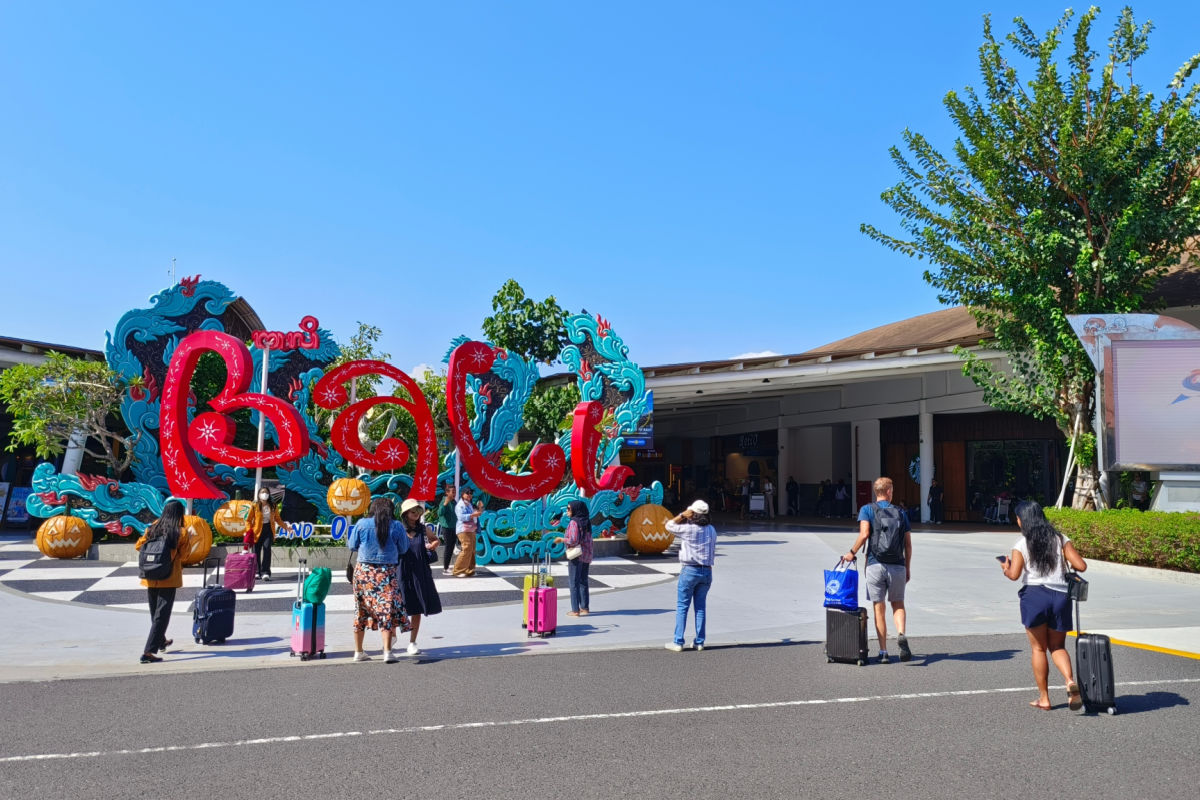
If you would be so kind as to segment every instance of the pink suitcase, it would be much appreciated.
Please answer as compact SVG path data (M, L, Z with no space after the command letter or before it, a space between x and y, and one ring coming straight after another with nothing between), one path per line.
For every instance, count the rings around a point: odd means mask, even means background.
M247 592L253 591L256 579L257 565L255 554L251 552L240 552L227 555L225 565L224 586L229 589L243 589Z
M534 586L528 591L527 609L527 638L536 635L544 638L555 634L557 623L557 590L550 586ZM549 575L549 547L546 551L546 566L545 573Z

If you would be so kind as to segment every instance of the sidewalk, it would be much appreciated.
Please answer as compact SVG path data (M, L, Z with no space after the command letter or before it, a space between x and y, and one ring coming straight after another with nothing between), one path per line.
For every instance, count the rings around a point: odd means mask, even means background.
M149 611L99 607L34 598L8 589L0 589L0 616L5 620L0 645L0 682L290 665L299 663L288 655L290 616L278 613L238 613L234 640L222 646L203 646L192 643L189 614L177 605L168 634L176 643L161 664L144 666L137 663L149 626ZM818 642L824 639L823 569L832 566L852 536L849 520L827 525L783 522L722 525L708 615L708 646L713 647L765 642ZM424 659L608 649L661 647L672 635L676 583L670 580L652 585L594 593L588 618L570 618L567 591L559 589L559 633L548 639L527 639L516 602L452 609L424 621L419 640ZM918 529L914 536L914 566L907 598L910 642L919 654L921 636L1008 634L1021 632L1015 584L1002 577L993 556L1007 552L1019 533L1014 529L953 531L939 525L933 532ZM1090 562L1091 597L1082 610L1084 630L1107 633L1120 641L1200 656L1200 576ZM352 644L349 612L330 612L327 625L327 660L307 663L305 668L347 663ZM367 644L378 657L379 635L368 631Z

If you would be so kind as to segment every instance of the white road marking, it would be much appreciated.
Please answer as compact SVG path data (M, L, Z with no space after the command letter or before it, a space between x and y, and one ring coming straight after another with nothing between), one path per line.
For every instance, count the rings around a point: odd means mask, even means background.
M395 735L560 723L735 711L771 709L838 704L970 696L1036 691L1033 686L942 691L818 699L797 700L599 713L509 720L469 722L382 729L268 737L232 741L68 753L53 753L0 757L0 763L64 760L193 751L247 746L291 743L368 736ZM1200 683L1200 678L1173 679L1119 682L1117 687L1135 687Z

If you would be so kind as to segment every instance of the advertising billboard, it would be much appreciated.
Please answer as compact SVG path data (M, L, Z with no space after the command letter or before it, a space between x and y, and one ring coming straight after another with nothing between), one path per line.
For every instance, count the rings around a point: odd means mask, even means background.
M1113 469L1200 469L1200 339L1187 340L1120 340L1111 342L1110 385L1111 434L1112 450L1107 460Z

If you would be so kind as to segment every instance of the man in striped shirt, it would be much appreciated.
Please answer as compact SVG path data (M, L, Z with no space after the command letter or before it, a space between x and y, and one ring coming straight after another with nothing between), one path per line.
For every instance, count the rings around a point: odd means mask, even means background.
M676 619L673 640L666 644L666 649L680 653L684 648L684 639L689 607L695 606L695 631L694 646L697 651L704 650L706 617L706 598L712 582L712 568L715 558L716 532L709 522L709 506L702 500L696 500L682 513L666 523L666 528L679 542L679 558L682 565L678 583Z

